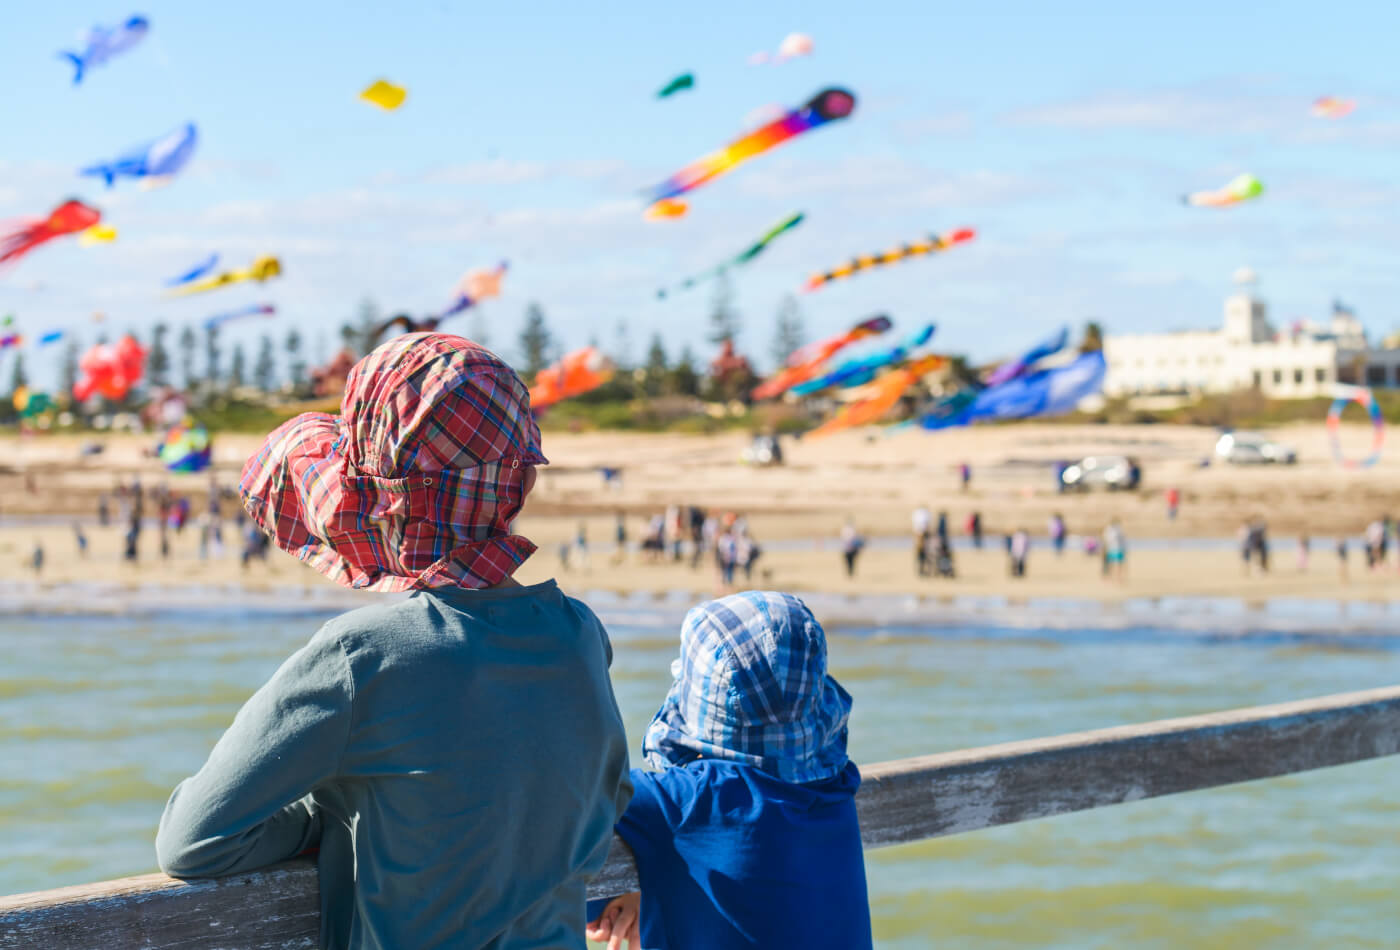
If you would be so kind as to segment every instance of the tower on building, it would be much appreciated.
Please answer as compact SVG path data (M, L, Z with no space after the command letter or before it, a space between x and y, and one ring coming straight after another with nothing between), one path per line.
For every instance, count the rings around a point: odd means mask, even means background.
M1267 309L1265 303L1256 294L1258 279L1252 268L1242 267L1235 271L1233 278L1237 290L1226 298L1224 308L1224 337L1228 344L1250 344L1267 342L1273 339L1275 334L1267 319Z

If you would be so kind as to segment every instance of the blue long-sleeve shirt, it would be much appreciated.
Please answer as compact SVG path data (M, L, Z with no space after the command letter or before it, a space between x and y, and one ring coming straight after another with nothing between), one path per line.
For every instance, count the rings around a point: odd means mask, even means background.
M266 866L318 845L323 946L361 948L582 948L586 881L604 862L614 824L631 795L624 730L607 673L612 649L602 625L588 608L548 584L495 590L434 589L398 602L359 609L330 621L246 703L198 773L177 785L162 817L156 844L161 869L180 877L218 876Z

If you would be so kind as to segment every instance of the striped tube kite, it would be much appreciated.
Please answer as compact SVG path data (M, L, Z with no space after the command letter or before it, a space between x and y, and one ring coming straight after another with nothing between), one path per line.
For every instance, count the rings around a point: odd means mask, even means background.
M893 346L862 357L845 361L836 368L816 378L792 387L790 391L797 396L807 395L832 387L846 388L866 384L873 380L877 371L906 359L913 351L927 343L935 331L935 324L930 324Z
M69 200L55 208L47 217L24 219L0 223L0 264L14 261L40 245L61 236L80 233L98 224L101 219L101 212L76 200Z
M1315 101L1311 108L1311 115L1316 118L1337 119L1350 114L1356 107L1357 102L1353 99L1345 99L1329 96L1324 96Z
M829 282L847 278L862 271L886 265L910 258L940 252L956 245L971 241L976 235L976 231L968 227L930 236L924 240L911 244L905 244L882 253L854 258L832 270L811 275L802 289L806 292L815 291Z
M674 201L680 196L728 172L740 164L781 144L800 134L849 116L855 108L855 94L840 88L832 87L820 91L802 106L738 138L722 149L701 157L651 189L646 197L651 207L666 201L667 215L673 217L684 213L684 202Z
M686 279L678 284L674 290L683 290L688 289L705 280L724 274L729 268L743 266L761 254L778 237L801 224L805 216L800 212L791 215L776 224L761 236L757 240L734 257L711 269ZM664 288L657 291L657 297L663 299L667 296L668 291Z
M1183 196L1181 200L1186 205L1196 207L1225 207L1234 205L1259 197L1264 191L1264 184L1252 174L1245 173L1238 176L1220 189L1195 192Z
M182 296L210 291L237 283L249 281L263 282L281 275L282 271L279 258L271 256L258 257L247 269L227 271L177 286L166 293L170 296Z
M809 380L818 374L825 363L840 350L859 340L889 331L892 323L888 316L878 315L859 323L847 331L801 347L788 356L785 366L758 386L752 393L753 399L765 399L780 396L794 386Z
M927 355L886 371L866 387L860 398L844 407L831 419L810 433L808 437L822 437L844 429L868 424L876 421L896 406L902 396L926 375L945 366L948 358L940 355Z
M567 354L555 363L536 374L535 384L529 391L531 410L537 414L558 402L584 394L606 384L613 376L615 367L610 359L594 347L590 346Z

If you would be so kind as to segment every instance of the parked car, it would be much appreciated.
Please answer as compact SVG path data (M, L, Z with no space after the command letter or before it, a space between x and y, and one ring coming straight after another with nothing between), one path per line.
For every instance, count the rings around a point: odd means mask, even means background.
M1099 488L1110 490L1135 490L1141 481L1141 467L1135 458L1120 455L1086 457L1063 468L1059 477L1063 489L1084 491Z
M1292 448L1268 438L1262 434L1250 432L1227 432L1221 435L1215 446L1215 454L1223 460L1235 464L1294 464L1297 460L1296 451Z

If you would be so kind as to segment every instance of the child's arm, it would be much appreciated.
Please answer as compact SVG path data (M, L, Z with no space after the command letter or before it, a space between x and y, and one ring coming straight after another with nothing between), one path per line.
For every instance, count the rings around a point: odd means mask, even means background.
M320 840L320 817L309 794L337 773L349 730L353 685L348 661L337 638L321 634L285 662L275 675L246 702L199 772L177 785L161 818L156 844L159 867L178 878L219 876L266 866L296 855Z
M589 940L597 942L607 941L607 950L621 950L623 942L627 942L630 950L640 950L640 909L641 895L639 891L634 891L611 900L596 920L588 924L585 933Z

